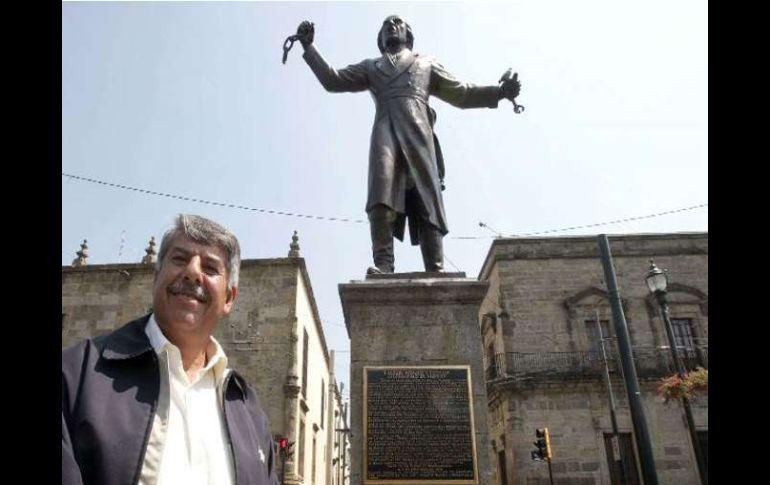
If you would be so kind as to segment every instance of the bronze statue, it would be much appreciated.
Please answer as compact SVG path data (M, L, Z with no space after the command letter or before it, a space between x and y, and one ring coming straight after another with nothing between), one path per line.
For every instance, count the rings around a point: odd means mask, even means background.
M500 99L507 98L513 102L521 87L516 75L504 74L499 85L477 86L459 81L433 59L413 52L414 35L409 25L395 14L386 18L377 36L377 44L382 56L360 62L339 70L330 67L313 44L314 24L303 21L284 46L284 62L290 46L289 41L299 40L305 50L303 57L325 89L330 92L356 92L369 90L376 102L376 114L371 137L369 160L367 212L369 217L374 265L367 273L392 273L394 269L393 235L403 241L405 224L408 219L411 244L420 245L426 272L443 272L442 238L448 231L442 196L444 171L442 153L433 129L437 114L428 104L430 94L458 108L496 108Z

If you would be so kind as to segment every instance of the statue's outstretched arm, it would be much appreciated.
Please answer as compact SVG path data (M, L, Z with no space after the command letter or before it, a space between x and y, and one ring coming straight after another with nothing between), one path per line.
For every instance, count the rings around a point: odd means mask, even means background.
M523 106L517 105L515 98L519 94L521 87L517 74L511 75L511 69L507 70L500 80L498 85L482 86L461 82L451 74L440 64L434 63L432 67L431 80L431 94L455 106L463 109L470 108L479 108L483 107L496 108L499 100L504 98L510 100L514 105L514 110L518 113L523 111Z
M322 56L313 43L314 37L314 24L304 20L298 27L297 34L305 52L303 57L324 88L330 92L356 92L368 89L369 83L366 65L366 61L338 70L331 67Z
M500 87L496 85L486 86L477 86L473 84L460 81L445 69L441 64L434 62L431 68L431 77L430 88L431 94L454 106L464 109L471 108L497 108L500 97Z

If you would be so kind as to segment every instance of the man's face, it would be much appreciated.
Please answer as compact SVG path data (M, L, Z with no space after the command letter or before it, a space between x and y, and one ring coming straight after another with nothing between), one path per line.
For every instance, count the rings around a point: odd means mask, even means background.
M407 32L406 23L399 16L388 16L384 21L380 32L382 44L386 46L390 43L407 44Z
M172 240L162 262L161 268L155 277L153 293L153 307L156 320L168 339L173 342L175 336L204 336L211 335L220 319L232 310L237 294L237 287L228 292L227 287L228 280L226 254L222 248L204 245L194 242L182 234L177 234Z

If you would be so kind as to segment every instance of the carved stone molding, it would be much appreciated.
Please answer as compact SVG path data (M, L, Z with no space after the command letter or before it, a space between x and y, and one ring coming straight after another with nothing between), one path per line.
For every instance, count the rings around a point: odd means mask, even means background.
M299 395L300 390L300 386L296 385L297 378L295 375L293 379L293 383L286 382L288 383L284 385L284 389L286 397L292 399L296 399ZM287 380L287 381L291 380L291 375Z
M605 290L594 286L590 286L570 297L566 298L563 303L568 312L569 317L572 319L578 318L579 314L587 310L598 306L596 299L603 300L606 305L610 306L609 293ZM627 313L629 307L627 299L621 298L621 305L624 312Z
M481 329L482 335L486 334L487 330L491 328L491 329L494 334L497 330L497 315L493 312L488 312L482 316Z

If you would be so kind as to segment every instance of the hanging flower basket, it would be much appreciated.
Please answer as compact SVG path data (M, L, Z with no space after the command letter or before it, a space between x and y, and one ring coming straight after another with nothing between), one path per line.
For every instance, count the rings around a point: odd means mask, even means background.
M708 370L698 366L697 370L687 373L683 378L676 374L662 379L657 390L658 395L664 399L664 403L668 403L671 400L677 400L685 397L690 400L699 395L708 393Z

